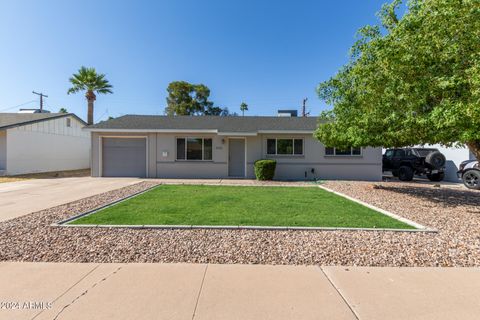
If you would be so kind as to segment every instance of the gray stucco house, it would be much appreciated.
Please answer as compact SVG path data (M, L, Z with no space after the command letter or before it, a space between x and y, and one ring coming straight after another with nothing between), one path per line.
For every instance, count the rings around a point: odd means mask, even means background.
M300 180L317 178L325 179L380 180L382 175L381 148L352 148L348 150L337 150L333 148L326 148L312 136L318 122L316 117L265 117L261 116L249 117L185 116L127 115L84 128L91 133L91 163L92 177L132 176L158 178L255 178L253 165L256 160L269 158L277 160L275 179Z

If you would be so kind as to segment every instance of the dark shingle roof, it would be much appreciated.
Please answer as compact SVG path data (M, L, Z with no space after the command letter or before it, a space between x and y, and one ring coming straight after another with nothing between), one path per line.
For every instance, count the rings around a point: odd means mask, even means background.
M111 130L115 129L122 130L160 130L164 129L171 130L218 130L218 132L255 132L263 130L278 131L312 131L316 129L317 125L317 117L291 117L237 116L230 116L226 117L220 116L164 116L142 115L127 115L106 121L87 127L93 129L106 129Z
M70 113L0 113L0 129L5 129L18 126L25 125L46 120L68 116L73 116L83 123L86 123L74 114Z

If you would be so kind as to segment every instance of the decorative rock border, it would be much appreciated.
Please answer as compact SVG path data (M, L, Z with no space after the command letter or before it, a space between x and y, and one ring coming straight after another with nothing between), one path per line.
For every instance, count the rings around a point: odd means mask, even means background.
M104 225L82 224L68 225L70 224L52 224L53 227L82 228L106 228L119 229L123 228L128 229L164 229L168 230L177 229L181 230L206 229L235 230L259 230L282 231L377 231L400 232L431 232L435 233L438 231L434 229L399 229L377 228L360 228L338 227L304 227L282 226L240 226L192 225Z

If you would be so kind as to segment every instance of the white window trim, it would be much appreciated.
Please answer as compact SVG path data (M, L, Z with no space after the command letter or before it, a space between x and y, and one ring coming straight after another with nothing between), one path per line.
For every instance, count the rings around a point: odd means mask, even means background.
M347 155L343 154L337 155L336 152L337 148L335 147L333 147L334 151L334 154L326 154L326 151L327 147L325 147L325 157L362 157L363 155L363 148L360 147L360 154L353 154L353 151L354 147L350 147L350 154Z
M213 160L213 138L209 137L196 137L190 136L186 137L180 136L179 137L175 137L175 161L184 162L212 162ZM202 159L187 159L187 144L188 139L202 139ZM212 159L205 160L205 153L204 140L208 139L212 140ZM184 149L185 155L185 159L178 159L178 152L177 154L178 148L177 150L178 146L177 140L180 139L184 139L185 141L185 151Z
M281 137L283 138L266 138L265 142L266 146L265 152L266 156L287 157L303 157L305 153L305 139L303 138L291 138L287 137L285 138ZM292 154L278 154L278 147L277 149L278 144L278 140L292 140L293 146L292 150ZM294 144L295 146L294 140L302 140L302 153L300 154L296 154L294 153L295 149ZM275 154L268 153L268 140L275 140Z

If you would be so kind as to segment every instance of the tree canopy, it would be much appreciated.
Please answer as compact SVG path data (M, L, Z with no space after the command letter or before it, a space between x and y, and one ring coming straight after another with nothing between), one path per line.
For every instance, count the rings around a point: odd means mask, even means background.
M94 123L94 102L96 99L95 93L100 94L113 94L112 89L113 87L106 78L105 74L101 74L96 72L95 68L90 68L82 66L78 71L78 73L74 74L69 80L72 86L68 89L67 93L72 94L77 93L81 91L86 91L85 96L88 102L87 109L87 123L90 125Z
M112 86L106 78L105 74L100 74L96 72L95 68L90 68L82 66L78 71L78 73L74 74L69 80L72 85L72 87L68 89L67 93L69 94L76 93L80 91L86 91L88 96L89 92L103 94L112 94Z
M242 112L242 116L244 116L244 112L247 111L248 111L248 105L244 102L242 102L240 106L240 111Z
M476 0L411 0L404 15L399 18L398 11L401 1L396 0L384 5L379 13L380 25L363 27L358 31L359 37L352 47L350 61L330 79L320 84L317 90L320 98L334 106L332 110L321 113L319 127L314 135L327 146L373 146L396 147L420 144L433 144L438 143L448 146L466 144L479 160L480 153L480 2Z
M170 83L167 89L168 94L167 101L167 106L164 111L168 115L213 115L217 116L224 115L228 115L228 109L222 109L221 107L215 106L213 102L209 100L210 93L210 89L206 86L202 84L193 84L183 81L176 81Z

